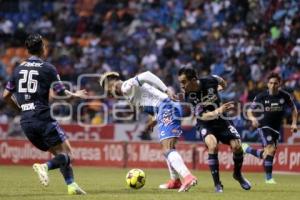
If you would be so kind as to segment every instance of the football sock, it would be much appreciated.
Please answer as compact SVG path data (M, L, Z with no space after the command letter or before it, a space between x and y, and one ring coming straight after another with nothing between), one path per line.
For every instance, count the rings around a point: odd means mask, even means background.
M61 167L59 166L65 166L69 164L70 160L69 156L66 154L59 154L54 157L54 158L50 160L46 163L48 167L48 170L51 170L56 169Z
M243 152L238 152L240 153L233 153L234 169L234 174L237 175L241 175L241 170L243 162Z
M246 149L246 153L248 153L258 158L262 159L263 157L263 152L265 152L261 149L257 149L253 148L250 146Z
M179 175L174 168L173 168L168 160L169 159L166 159L166 163L167 163L170 175L170 178L173 180L179 179Z
M170 151L166 154L166 157L171 165L177 172L177 173L183 177L185 177L191 173L186 166L180 154L174 149Z
M74 177L73 170L71 164L68 164L70 165L60 167L60 171L63 176L66 183L68 185L74 182Z
M74 182L74 179L73 170L71 166L71 162L70 157L66 154L59 154L54 157L54 158L50 160L46 163L48 167L48 170L52 170L55 169L60 168L60 172L61 172L65 180L66 184L68 184L68 185Z
M214 184L215 185L220 184L219 169L219 167L218 154L208 154L208 164L213 178Z
M264 161L264 167L266 175L266 179L268 180L272 178L273 162L274 156L267 155Z

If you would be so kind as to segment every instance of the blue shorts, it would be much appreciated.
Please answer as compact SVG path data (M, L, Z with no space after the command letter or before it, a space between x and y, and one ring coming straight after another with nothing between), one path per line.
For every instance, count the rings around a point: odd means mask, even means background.
M39 149L43 151L48 151L50 147L53 147L64 142L67 138L64 132L60 127L56 121L49 122L41 121L33 121L31 122L25 122L21 123L22 130L23 130L26 136L33 145Z
M165 99L159 106L157 114L157 118L159 134L159 140L161 141L165 139L177 137L180 137L182 133L181 124L180 118L183 116L183 110L179 102L175 102L169 99Z

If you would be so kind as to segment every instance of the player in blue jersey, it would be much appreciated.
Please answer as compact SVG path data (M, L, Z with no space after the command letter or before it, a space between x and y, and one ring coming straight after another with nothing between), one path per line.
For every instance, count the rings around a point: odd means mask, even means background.
M268 78L268 82L267 85L268 89L259 94L254 98L251 108L248 112L248 116L252 123L253 127L257 128L259 134L261 138L262 144L264 149L256 149L252 147L245 143L242 145L245 152L264 160L263 164L265 172L265 183L270 184L276 184L276 181L272 178L273 162L274 156L276 152L276 148L280 133L281 126L284 115L287 108L291 108L292 112L292 123L291 128L293 132L297 132L297 120L298 114L297 109L290 95L284 90L280 89L281 77L275 73L271 73ZM260 113L256 112L260 110Z
M221 100L218 93L219 90L226 87L226 83L220 76L210 76L198 79L195 69L188 67L182 67L178 73L178 79L181 87L185 94L186 101L191 103L194 107L194 113L197 119L197 126L208 149L208 163L214 182L216 192L223 192L223 186L220 180L219 173L218 148L218 143L221 142L230 146L233 153L234 169L233 178L238 181L243 189L247 190L251 189L251 185L249 181L243 177L241 170L243 162L243 151L241 145L240 135L232 124L231 121L224 118L225 113L234 107L233 101L221 105Z
M82 90L77 91L74 93L67 90L61 82L59 76L55 67L49 63L44 61L43 59L46 55L47 49L40 34L30 34L25 42L26 47L30 55L31 56L15 68L7 84L3 94L4 100L10 104L17 107L21 110L21 126L26 136L34 146L43 151L49 151L54 157L46 163L40 164L34 164L33 167L43 185L47 186L49 183L48 171L59 168L67 184L68 194L87 194L74 182L74 178L71 163L72 150L69 142L64 132L60 127L56 120L51 117L49 104L48 100L51 87L53 84L53 90L59 95L68 95L72 97L86 98L86 91Z
M145 72L138 75L125 81L122 81L118 73L114 72L109 72L102 75L100 79L100 86L115 97L118 96L123 96L131 105L143 110L145 112L150 113L155 115L159 132L159 137L170 173L171 180L166 183L159 186L162 189L179 189L178 192L186 192L193 186L197 184L197 179L186 166L181 156L176 149L176 144L178 139L182 133L180 118L183 117L185 112L179 102L174 102L168 96L172 96L165 84L156 76L150 72ZM181 175L183 181L179 180Z

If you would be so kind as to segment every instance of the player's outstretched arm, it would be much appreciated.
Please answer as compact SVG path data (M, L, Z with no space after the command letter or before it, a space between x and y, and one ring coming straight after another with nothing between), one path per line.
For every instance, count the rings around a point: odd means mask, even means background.
M293 103L292 112L292 122L291 126L292 132L297 132L297 125L298 113L296 105Z
M20 108L20 107L17 102L13 95L13 93L6 89L4 89L3 96L4 101L7 103L16 110L18 110L19 112Z
M221 77L217 75L212 75L213 77L217 79L218 83L218 91L224 90L227 86L227 82Z
M206 121L212 120L215 119L220 116L224 113L228 111L233 108L234 108L234 102L228 102L224 104L218 108L213 111L205 113L203 113L200 117L201 120Z
M147 83L155 87L164 92L167 92L168 90L167 86L155 75L149 71L145 71L147 72L142 73L137 76L136 75L137 80L141 86L143 83Z
M258 121L254 115L252 109L249 109L247 112L247 116L248 118L251 122L253 127L256 128L259 126Z

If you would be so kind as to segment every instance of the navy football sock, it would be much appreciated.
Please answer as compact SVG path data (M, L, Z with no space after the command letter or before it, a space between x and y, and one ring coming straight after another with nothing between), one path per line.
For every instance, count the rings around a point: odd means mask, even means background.
M268 180L272 178L273 162L274 156L267 155L264 161L264 167L266 175L266 179Z
M211 171L212 177L213 177L214 185L220 184L219 169L219 167L218 154L208 154L208 164Z
M70 160L69 156L66 154L59 154L57 155L52 159L47 162L48 170L51 170L59 168L62 166L67 166L69 164Z
M243 152L238 152L240 153L233 153L234 169L234 174L239 176L240 174L241 176L241 170L243 162Z
M64 178L67 185L68 185L74 182L74 177L73 170L71 164L68 164L70 165L60 167L60 171L62 174Z
M265 152L261 149L255 149L250 146L246 149L246 153L248 153L258 158L262 159L263 157L263 152Z

